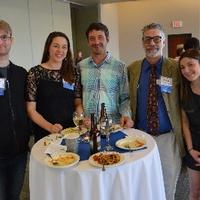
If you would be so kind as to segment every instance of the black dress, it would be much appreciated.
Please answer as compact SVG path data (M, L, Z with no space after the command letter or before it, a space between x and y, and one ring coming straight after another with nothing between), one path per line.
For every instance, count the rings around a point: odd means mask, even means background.
M28 75L27 92L27 100L36 102L36 108L37 112L41 114L46 120L53 124L57 123L62 124L63 128L72 127L74 126L73 120L74 104L74 90L71 88L64 88L63 85L62 79L60 74L60 70L50 70L43 67L39 65L38 66L31 68ZM33 129L35 137L35 141L36 141L49 134L49 132L34 124Z
M193 149L200 151L200 95L198 95L194 93L190 90L190 95L191 99L187 102L187 105L184 105L183 108L188 118L190 127L191 135L192 139ZM200 171L200 167L196 166L195 167L196 162L190 154L189 152L186 152L186 154L184 158L184 162L186 165L188 167L194 170Z

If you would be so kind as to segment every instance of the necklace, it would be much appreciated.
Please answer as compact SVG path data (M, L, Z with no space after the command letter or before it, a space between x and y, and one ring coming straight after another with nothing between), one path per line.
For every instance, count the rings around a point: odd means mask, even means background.
M52 64L52 63L48 61L49 62L44 63L44 64L47 69L56 70L60 70L61 68L61 64L60 63ZM59 66L58 67L58 65L59 65Z

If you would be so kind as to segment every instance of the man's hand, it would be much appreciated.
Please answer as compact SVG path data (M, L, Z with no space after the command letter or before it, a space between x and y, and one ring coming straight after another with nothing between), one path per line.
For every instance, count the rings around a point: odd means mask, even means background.
M134 124L133 120L129 117L125 116L122 116L120 119L120 123L121 127L128 128L132 128Z

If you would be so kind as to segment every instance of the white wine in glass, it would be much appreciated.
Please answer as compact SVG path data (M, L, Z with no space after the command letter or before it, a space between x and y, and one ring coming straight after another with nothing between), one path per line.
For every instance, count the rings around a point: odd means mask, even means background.
M78 114L80 113L74 112L73 115L73 121L76 126L76 127L80 128L80 127L83 123L84 118L84 114L82 113Z

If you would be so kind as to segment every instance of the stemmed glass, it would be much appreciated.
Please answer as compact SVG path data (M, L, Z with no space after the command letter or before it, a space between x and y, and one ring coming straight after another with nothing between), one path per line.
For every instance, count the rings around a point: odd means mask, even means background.
M85 114L81 113L74 112L73 115L73 121L76 126L76 127L80 129L80 126L83 125L84 115Z
M89 140L89 132L86 130L84 133L84 127L83 127L84 125L84 120L85 116L84 113L80 113L80 114L76 112L74 112L73 115L73 121L77 128L79 128L79 131L82 139L80 140L83 142L88 142ZM82 129L83 128L83 131Z
M105 131L106 135L106 143L105 150L108 151L112 151L113 149L113 148L110 144L110 136L112 124L112 119L108 119L106 123Z

